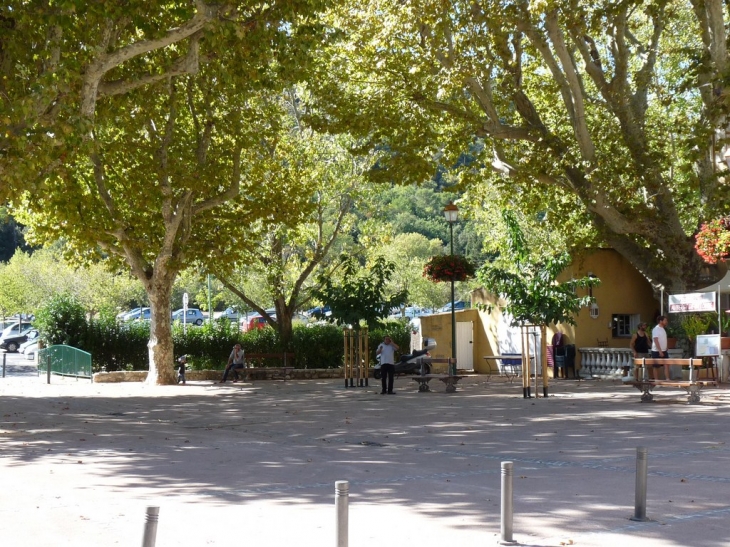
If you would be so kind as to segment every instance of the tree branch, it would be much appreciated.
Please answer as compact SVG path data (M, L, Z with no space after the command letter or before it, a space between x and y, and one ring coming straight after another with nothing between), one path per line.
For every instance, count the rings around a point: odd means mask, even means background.
M112 69L131 59L168 46L186 39L201 31L205 26L217 16L219 7L208 5L202 0L195 0L197 9L195 15L188 21L179 27L170 30L163 36L159 38L134 42L110 53L99 53L86 69L82 86L81 109L81 115L88 118L93 117L98 96L99 85L104 76ZM112 35L111 30L112 22L110 21L105 30L98 51L104 52Z

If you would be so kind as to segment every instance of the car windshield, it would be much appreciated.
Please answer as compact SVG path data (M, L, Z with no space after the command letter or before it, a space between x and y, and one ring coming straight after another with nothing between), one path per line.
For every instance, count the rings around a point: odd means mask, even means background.
M16 323L12 325L5 328L0 336L5 337L5 336L14 335L25 330L28 330L31 326L27 323L20 325Z

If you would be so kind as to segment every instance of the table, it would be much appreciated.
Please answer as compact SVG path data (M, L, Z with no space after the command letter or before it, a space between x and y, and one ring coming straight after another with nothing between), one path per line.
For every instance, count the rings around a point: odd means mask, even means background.
M488 382L492 371L490 360L510 360L519 361L518 363L502 364L502 371L498 367L499 375L507 377L510 383L519 375L522 369L522 355L518 354L501 354L499 355L488 355L482 357L486 360L490 367L490 373L487 378ZM530 356L530 361L534 360L534 356Z

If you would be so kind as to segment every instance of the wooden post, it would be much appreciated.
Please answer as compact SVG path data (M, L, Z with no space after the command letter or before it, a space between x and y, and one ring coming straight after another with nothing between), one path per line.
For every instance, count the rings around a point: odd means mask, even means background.
M343 361L344 377L344 384L346 389L348 387L349 365L349 329L343 329L343 340L344 350L343 355L344 363Z
M547 352L546 327L545 324L540 327L541 331L541 354L543 385L543 396L547 398L549 389L548 369ZM567 379L567 366L564 370L566 370L565 375Z
M522 353L522 372L523 394L523 398L531 398L530 389L530 372L529 337L527 334L527 328L525 325L521 325L520 329Z

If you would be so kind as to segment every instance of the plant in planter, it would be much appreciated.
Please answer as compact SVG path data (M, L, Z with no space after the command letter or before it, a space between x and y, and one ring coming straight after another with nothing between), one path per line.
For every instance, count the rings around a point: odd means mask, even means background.
M668 345L667 349L673 349L677 347L677 340L686 336L681 322L672 321L666 326L665 330L667 334L667 339Z
M681 320L681 324L685 334L690 342L690 353L694 355L694 343L698 335L705 334L713 323L714 322L714 318L713 314L705 313L700 314L695 313L684 316Z
M720 326L719 331L722 337L730 337L730 310L720 313Z
M721 334L721 349L730 349L730 310L720 313L720 326L719 330Z

